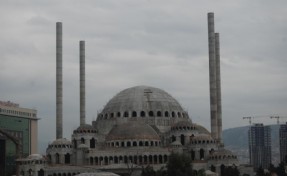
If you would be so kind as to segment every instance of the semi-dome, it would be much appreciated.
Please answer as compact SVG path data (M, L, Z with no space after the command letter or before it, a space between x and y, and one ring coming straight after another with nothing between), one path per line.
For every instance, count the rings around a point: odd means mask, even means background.
M116 140L142 140L140 139L149 140L160 140L160 138L154 129L149 125L144 123L132 122L129 122L119 125L116 126L111 130L106 139L107 141Z
M43 155L39 154L32 154L28 156L27 159L34 160L39 160L44 159Z
M61 139L57 139L53 141L50 145L71 145L71 143L68 139L64 138L59 138Z
M73 131L74 135L76 133L96 133L97 132L95 128L91 125L87 124L82 124L84 125L80 125L77 129Z
M124 90L120 92L109 101L104 108L101 114L100 113L100 118L105 118L103 119L118 117L184 117L188 117L187 113L183 109L176 99L175 99L170 95L166 92L160 89L152 87L144 86L135 86L137 87L132 87Z

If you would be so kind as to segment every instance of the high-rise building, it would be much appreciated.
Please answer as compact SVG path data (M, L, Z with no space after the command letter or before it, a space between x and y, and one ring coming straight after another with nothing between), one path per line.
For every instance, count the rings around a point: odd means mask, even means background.
M255 124L249 128L249 148L250 164L253 165L254 169L256 170L260 167L267 169L271 163L271 139L270 128L269 126L265 126L262 124Z
M287 123L285 124L280 125L279 133L280 147L280 161L282 161L286 163L287 161Z
M0 133L0 171L1 169L0 175L11 175L15 170L15 165L16 149L15 145L12 140L3 133L7 133L17 139L22 146L22 150L21 152L23 157L27 156L33 153L37 153L37 119L38 121L37 115L37 111L33 109L21 108L19 104L13 103L9 101L5 102L0 100L0 130L5 132Z

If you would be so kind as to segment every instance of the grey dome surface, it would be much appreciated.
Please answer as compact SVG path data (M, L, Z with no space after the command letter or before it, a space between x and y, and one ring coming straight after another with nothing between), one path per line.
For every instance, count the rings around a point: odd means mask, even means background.
M71 143L68 139L64 138L59 138L61 139L57 139L53 141L51 145L71 145Z
M134 87L128 88L120 92L110 100L104 108L101 114L113 112L136 111L148 111L152 110L154 111L158 110L163 111L172 111L181 112L184 110L183 109L177 100L176 100L170 95L164 91L160 89L152 87L144 86L138 86Z
M107 139L108 141L113 140L129 140L138 139L136 140L143 139L156 140L160 140L159 136L158 135L154 129L149 125L144 123L132 122L128 122L123 124L115 126L110 132L107 137Z

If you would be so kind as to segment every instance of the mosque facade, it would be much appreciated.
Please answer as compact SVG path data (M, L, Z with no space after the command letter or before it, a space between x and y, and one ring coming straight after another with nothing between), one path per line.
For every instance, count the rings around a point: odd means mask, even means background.
M222 165L227 166L239 164L236 156L230 151L225 149L221 138L222 132L220 78L219 56L219 35L214 32L213 12L208 14L209 36L210 83L211 132L199 124L194 123L186 110L181 106L179 102L168 93L161 89L148 86L137 86L128 88L119 92L109 101L98 115L97 119L90 124L85 123L85 45L84 41L80 41L80 126L71 133L71 140L62 138L62 44L62 24L57 22L57 78L57 106L56 129L56 140L47 146L46 156L35 154L29 156L28 158L18 159L19 169L20 174L24 176L70 176L82 173L93 172L106 171L122 175L139 175L142 168L151 166L156 170L164 168L169 159L170 153L183 153L191 157L194 170L212 170L219 173Z

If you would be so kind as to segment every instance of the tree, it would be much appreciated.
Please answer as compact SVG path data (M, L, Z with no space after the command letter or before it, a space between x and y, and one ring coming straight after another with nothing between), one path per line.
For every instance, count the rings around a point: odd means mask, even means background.
M142 168L142 172L141 176L156 176L156 172L154 171L153 167L148 165L146 168Z
M239 176L240 174L236 166L235 165L226 167L223 165L221 165L221 176Z
M169 156L169 160L167 164L167 176L192 176L192 172L191 159L189 156L183 154L179 154L173 153Z
M285 171L285 166L283 162L281 162L276 169L276 172L278 176L287 176L286 172Z

